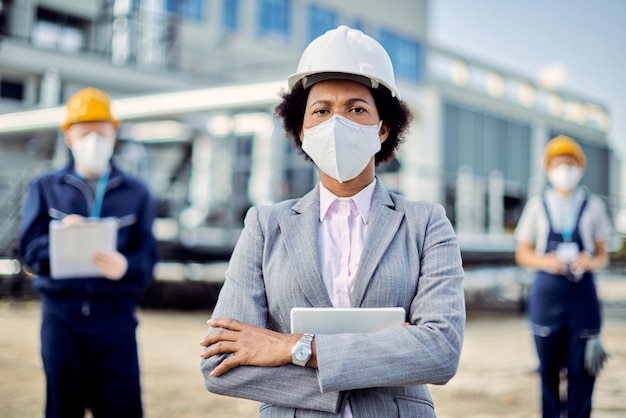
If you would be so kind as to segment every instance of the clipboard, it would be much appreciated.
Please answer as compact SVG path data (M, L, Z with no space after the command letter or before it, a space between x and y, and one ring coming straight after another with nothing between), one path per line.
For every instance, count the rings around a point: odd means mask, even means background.
M309 307L293 307L290 312L291 326L291 333L333 334L344 333L371 333L378 332L395 325L400 325L405 322L405 309L401 307L357 308Z
M117 243L117 218L98 218L96 219L87 219L85 222L65 225L60 221L54 220L50 222L50 235L49 246L51 277L57 279L99 277L103 274L93 265L92 258L97 251L115 251Z

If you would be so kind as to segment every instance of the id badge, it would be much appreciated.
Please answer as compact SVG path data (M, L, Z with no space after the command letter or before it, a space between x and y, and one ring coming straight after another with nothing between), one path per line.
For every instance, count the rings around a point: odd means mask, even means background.
M574 260L577 256L579 252L579 247L577 243L573 242L564 242L558 244L556 248L556 254L559 259L565 262L570 262Z

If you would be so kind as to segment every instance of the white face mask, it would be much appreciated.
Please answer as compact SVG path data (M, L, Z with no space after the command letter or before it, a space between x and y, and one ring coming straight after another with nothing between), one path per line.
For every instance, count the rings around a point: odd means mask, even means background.
M582 178L583 174L583 170L579 167L565 164L561 164L554 168L550 169L547 173L548 178L553 187L558 191L569 192L573 190L578 184Z
M315 127L305 129L302 148L323 172L341 183L355 178L363 171L373 157L381 148L380 138L378 134L382 121L377 125L368 126L359 124L339 115L334 116Z
M76 165L78 169L85 172L80 174L101 174L107 167L110 159L113 154L114 146L114 142L94 132L92 132L80 139L75 141L72 147L72 152Z

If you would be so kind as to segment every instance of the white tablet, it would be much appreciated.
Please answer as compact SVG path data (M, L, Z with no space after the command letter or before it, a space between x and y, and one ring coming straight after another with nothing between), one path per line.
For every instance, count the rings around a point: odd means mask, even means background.
M377 332L394 325L399 325L405 322L405 309L400 307L365 308L301 307L293 307L291 311L291 332L297 334L303 333L322 334L353 333L370 333Z
M113 218L100 218L96 220L89 219L84 222L69 225L65 225L60 221L54 220L50 222L50 236L49 247L51 276L56 279L102 276L101 272L93 265L92 258L96 251L114 251L116 247L117 235L117 220Z

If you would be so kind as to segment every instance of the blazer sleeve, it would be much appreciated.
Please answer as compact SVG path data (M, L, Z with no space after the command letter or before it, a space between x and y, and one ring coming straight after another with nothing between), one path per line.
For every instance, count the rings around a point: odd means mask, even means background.
M213 377L209 374L223 359L225 354L201 360L201 369L206 389L213 393L252 400L285 407L309 409L335 413L339 410L342 395L337 391L320 391L315 369L299 367L291 364L275 367L240 366L219 377ZM262 263L266 238L259 221L258 209L253 207L247 212L242 233L234 250L225 277L225 281L212 315L216 318L234 318L245 323L261 327L267 327L268 305L263 277ZM209 333L216 331L209 328Z
M380 387L409 386L428 384L444 384L456 374L461 352L465 322L465 306L463 284L464 275L459 247L452 227L441 205L430 205L412 206L406 209L404 226L400 228L393 245L380 261L379 270L394 269L397 275L410 279L407 275L418 274L416 291L407 310L410 326L395 326L374 334L345 334L316 336L319 381L323 391L347 390ZM419 267L415 270L406 266L413 261L398 255L408 246L418 246ZM402 235L402 230L407 231L407 235Z

